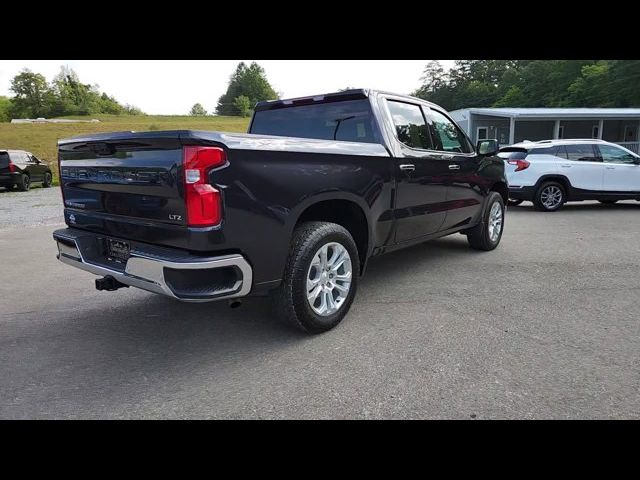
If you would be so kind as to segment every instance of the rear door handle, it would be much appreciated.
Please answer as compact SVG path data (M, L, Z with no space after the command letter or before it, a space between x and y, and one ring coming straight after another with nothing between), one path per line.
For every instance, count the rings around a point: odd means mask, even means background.
M611 169L612 170L616 168L613 166L608 166L604 168L609 169Z
M415 165L413 164L403 164L399 165L400 170L407 172L411 172L415 171Z
M447 167L451 170L458 170L460 169L460 165L456 164L452 164Z
M571 165L567 164L562 164L561 167L566 168L571 168Z

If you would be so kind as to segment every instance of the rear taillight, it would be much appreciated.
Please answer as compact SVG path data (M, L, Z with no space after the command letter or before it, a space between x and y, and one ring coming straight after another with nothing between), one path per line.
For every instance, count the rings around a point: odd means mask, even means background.
M10 173L15 173L17 170L17 168L15 164L14 165L11 159L9 159L9 161L8 168Z
M226 161L225 151L220 148L204 146L185 146L183 150L184 185L185 194L187 225L195 227L203 227L216 225L220 223L222 216L222 202L220 192L208 183L208 173L212 168L224 165Z
M518 160L508 160L508 164L512 165L516 165L516 167L515 172L516 172L527 169L530 165L530 164L531 163L526 160L520 159L516 159Z

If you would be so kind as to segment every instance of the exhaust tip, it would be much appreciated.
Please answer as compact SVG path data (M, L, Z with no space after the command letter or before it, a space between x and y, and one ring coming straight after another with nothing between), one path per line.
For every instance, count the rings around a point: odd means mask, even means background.
M240 307L242 304L242 302L238 300L229 300L228 304L230 308L234 309Z

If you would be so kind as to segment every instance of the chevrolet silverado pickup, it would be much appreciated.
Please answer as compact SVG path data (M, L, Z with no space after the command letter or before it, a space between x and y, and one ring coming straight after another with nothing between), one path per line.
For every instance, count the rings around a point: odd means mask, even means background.
M184 130L95 134L63 140L58 142L60 175L66 228L54 231L59 261L102 277L95 280L98 291L132 286L192 303L250 296L271 294L276 314L311 334L326 331L338 324L348 312L357 290L358 281L371 257L446 235L462 232L473 249L492 251L501 241L508 190L502 159L498 157L496 140L482 140L475 146L441 107L416 98L372 90L351 90L309 97L257 103L247 134Z

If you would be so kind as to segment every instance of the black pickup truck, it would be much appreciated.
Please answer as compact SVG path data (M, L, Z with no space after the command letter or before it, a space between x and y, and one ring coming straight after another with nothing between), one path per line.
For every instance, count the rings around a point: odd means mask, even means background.
M95 281L99 291L132 286L185 301L200 302L271 293L277 314L313 334L337 326L349 309L369 257L460 231L474 249L493 250L501 240L508 191L503 162L497 155L497 141L484 139L475 147L442 108L417 98L370 90L350 90L326 95L257 103L248 134L190 131L120 132L79 137L59 141L59 165L67 228L53 232L62 262L103 277Z

